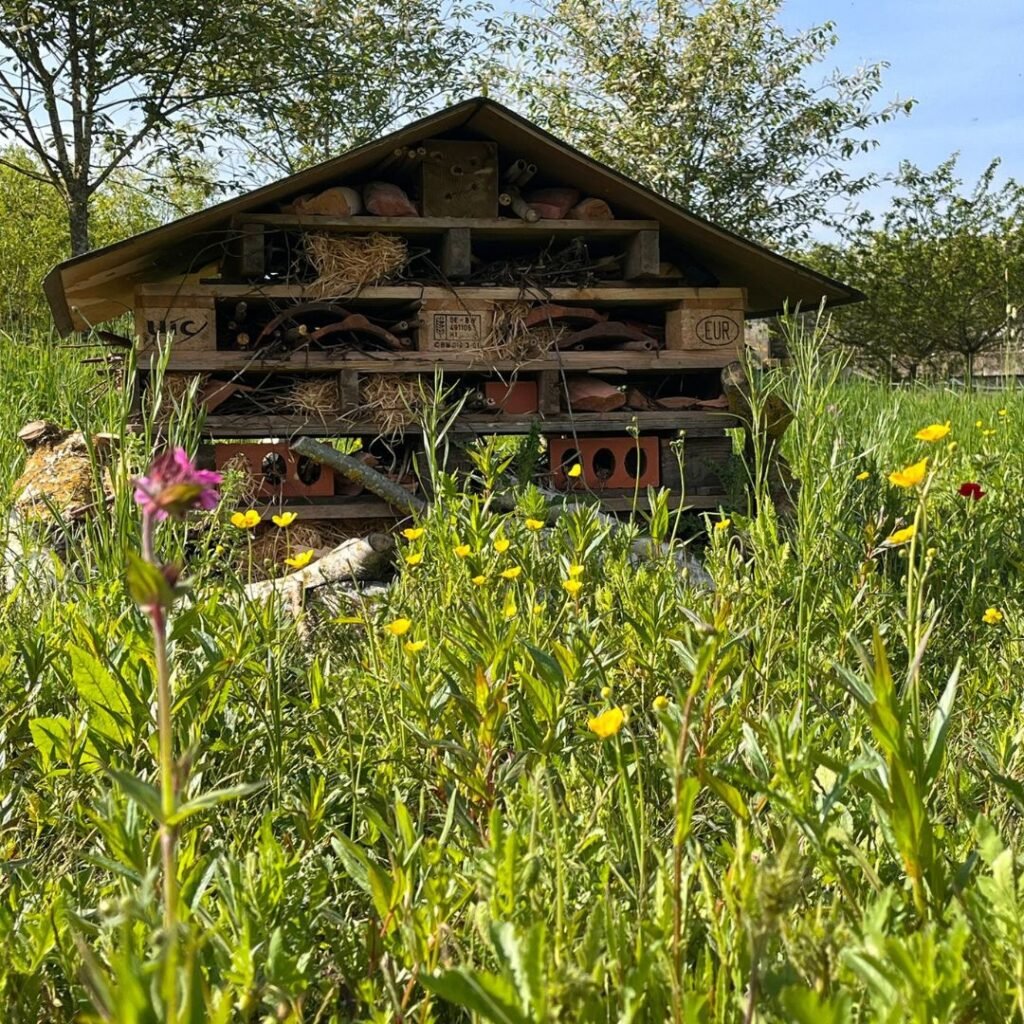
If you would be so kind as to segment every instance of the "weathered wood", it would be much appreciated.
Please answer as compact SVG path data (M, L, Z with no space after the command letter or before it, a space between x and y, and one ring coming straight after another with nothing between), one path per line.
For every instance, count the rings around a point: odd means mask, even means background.
M410 515L425 511L426 502L358 459L343 454L331 447L304 436L291 445L292 452L328 467L386 501L397 509Z
M459 227L447 231L442 237L440 260L441 270L447 279L461 279L469 276L471 272L471 233L468 227Z
M265 275L265 230L262 224L254 222L248 222L241 225L240 243L241 249L239 261L239 272L243 277L259 279Z
M161 343L171 340L174 352L213 352L216 348L216 321L213 295L203 295L184 289L177 291L165 285L162 293L137 295L134 313L135 329L142 351L151 350Z
M245 587L245 596L251 601L264 601L275 594L288 603L298 594L330 584L380 579L389 574L395 545L390 534L372 533L364 538L352 538L343 542L312 564L278 579L256 582Z
M343 413L347 413L361 406L360 381L359 373L354 370L346 369L338 372L338 390L340 407Z
M561 388L557 371L544 371L550 375L551 385L548 402L554 411L549 415L542 407L538 414L490 416L464 415L457 418L451 428L452 434L527 434L535 421L543 432L562 433L569 432L588 433L627 428L635 421L641 430L652 431L686 430L689 437L719 437L728 428L739 426L739 420L727 413L660 411L561 414L560 406ZM207 416L204 425L204 434L217 438L282 437L292 436L300 432L309 436L335 437L339 435L376 437L380 432L379 423L355 421L344 417L319 417L256 415ZM407 435L417 435L422 431L418 425L412 424L403 429ZM539 382L539 397L543 399L543 385Z
M498 147L494 142L439 139L429 139L424 142L425 153L420 164L420 195L423 216L491 218L497 215L498 195Z
M633 280L644 277L658 277L660 262L660 235L657 229L638 231L630 240L625 254L624 276L626 280Z
M709 291L706 295L684 300L677 306L666 311L665 334L666 349L676 351L719 351L736 359L744 344L745 293L740 289L740 295L716 295Z

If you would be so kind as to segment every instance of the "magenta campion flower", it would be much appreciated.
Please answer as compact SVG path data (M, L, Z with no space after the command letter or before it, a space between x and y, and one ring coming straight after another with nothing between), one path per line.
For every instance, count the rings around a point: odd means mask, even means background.
M182 447L162 453L153 462L147 474L136 479L134 498L145 514L157 520L163 520L169 517L180 519L191 509L212 510L221 499L217 489L221 483L221 473L196 468Z

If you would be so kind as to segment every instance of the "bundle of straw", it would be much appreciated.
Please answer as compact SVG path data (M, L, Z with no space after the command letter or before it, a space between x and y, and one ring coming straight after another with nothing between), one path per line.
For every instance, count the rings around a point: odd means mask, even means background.
M528 302L507 302L495 304L492 329L488 349L496 358L523 361L543 355L552 349L569 329L563 324L542 325L529 328L525 327L525 319L531 308Z
M341 413L340 395L337 381L331 378L315 377L307 377L299 380L290 388L285 399L285 405L289 410L311 418L317 418L323 421L335 418Z
M376 425L384 436L401 433L404 428L418 422L424 410L433 400L433 388L421 375L377 374L366 377L361 384L361 407L352 414Z
M304 237L306 254L317 272L317 278L313 285L321 297L334 296L357 290L365 285L385 280L401 271L408 261L408 244L402 237L377 232L364 236L334 235L319 233L307 233Z

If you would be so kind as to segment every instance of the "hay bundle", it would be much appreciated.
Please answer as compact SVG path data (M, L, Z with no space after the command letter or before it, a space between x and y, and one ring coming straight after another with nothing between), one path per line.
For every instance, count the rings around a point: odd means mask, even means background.
M525 321L532 305L525 302L496 303L494 310L492 330L490 335L488 351L493 353L496 358L523 361L541 356L549 352L569 329L565 324L548 324L527 328Z
M164 399L174 405L180 406L195 382L195 394L197 398L202 392L210 378L210 374L195 374L176 372L166 372L163 378L162 387Z
M433 387L419 375L379 374L366 377L362 382L360 390L361 407L352 414L377 426L384 435L399 434L404 428L419 422L423 412L433 400Z
M336 418L342 412L340 395L337 380L330 378L307 377L299 380L290 388L284 399L284 404L289 412L294 412L310 418L316 418L322 421Z
M404 238L376 232L365 236L342 236L319 233L306 233L305 238L306 254L317 272L314 287L322 297L342 294L391 277L401 271L408 261L408 245Z
M329 546L321 529L312 523L305 524L299 521L284 530L272 525L253 540L251 550L253 577L263 579L284 575L292 570L284 564L285 558L312 549L318 558L324 548ZM244 546L237 550L236 567L243 572L248 564L249 552Z

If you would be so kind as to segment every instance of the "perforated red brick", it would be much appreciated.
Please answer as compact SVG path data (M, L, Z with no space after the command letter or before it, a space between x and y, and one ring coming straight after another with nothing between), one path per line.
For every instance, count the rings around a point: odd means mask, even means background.
M584 487L593 490L626 488L660 486L659 442L657 437L606 437L550 438L548 442L551 469L554 485L559 488ZM567 476L567 470L576 463L582 467L581 476L574 478Z
M510 415L519 415L537 412L538 408L538 391L536 381L517 381L510 384L500 381L490 381L485 383L484 388L485 397L493 401L499 410Z
M334 473L331 469L294 455L287 444L246 443L242 444L214 444L214 456L216 469L223 470L231 463L237 466L239 459L243 460L260 497L325 497L334 495Z

